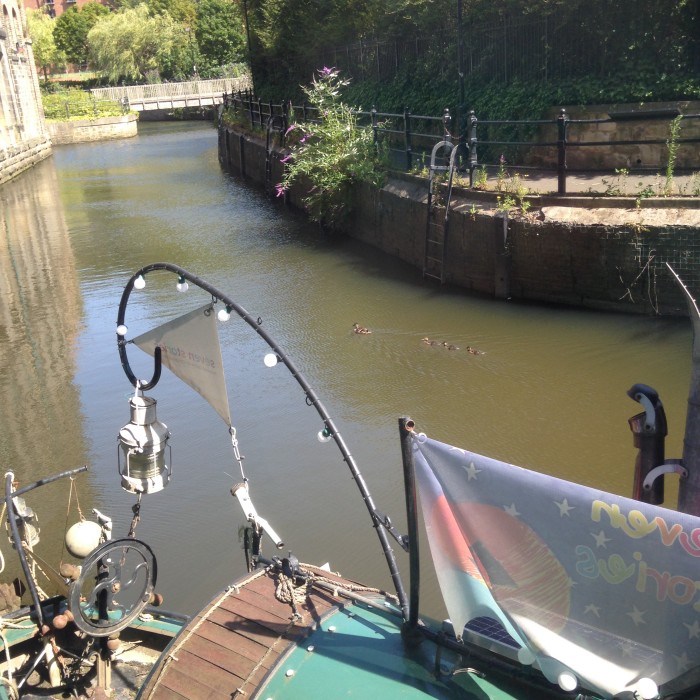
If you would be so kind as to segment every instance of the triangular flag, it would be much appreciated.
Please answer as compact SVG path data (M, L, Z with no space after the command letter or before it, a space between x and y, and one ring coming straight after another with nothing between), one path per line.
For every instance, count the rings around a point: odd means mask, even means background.
M135 338L132 343L153 357L156 347L160 347L162 365L168 368L209 402L226 423L231 427L231 419L218 334L216 317L211 303L170 321Z

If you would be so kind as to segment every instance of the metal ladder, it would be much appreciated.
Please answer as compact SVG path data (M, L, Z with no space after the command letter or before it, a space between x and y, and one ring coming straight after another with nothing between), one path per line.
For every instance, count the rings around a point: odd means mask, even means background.
M423 278L429 277L440 281L440 285L445 283L445 264L449 226L450 206L454 173L457 162L457 156L463 153L466 147L461 143L454 145L448 140L442 140L432 148L429 173L429 180L428 205L423 272ZM449 172L448 181L447 196L444 205L444 216L440 216L439 206L435 202L439 185L434 175L442 172ZM449 165L438 165L437 161L441 151L449 151Z

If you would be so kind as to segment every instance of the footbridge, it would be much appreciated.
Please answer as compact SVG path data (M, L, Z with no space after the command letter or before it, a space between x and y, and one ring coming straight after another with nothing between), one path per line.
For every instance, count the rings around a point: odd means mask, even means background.
M223 104L223 94L251 88L251 80L247 77L219 79L140 85L99 88L90 91L96 100L110 100L119 102L130 110L144 111L193 107L205 107Z

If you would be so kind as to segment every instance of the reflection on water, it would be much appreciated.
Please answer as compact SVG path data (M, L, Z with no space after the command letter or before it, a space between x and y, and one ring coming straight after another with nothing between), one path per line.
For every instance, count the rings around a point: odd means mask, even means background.
M11 470L23 486L50 474L78 467L88 460L82 424L79 392L74 382L76 368L74 351L82 316L80 291L71 244L60 201L56 172L52 163L44 161L35 168L31 177L23 177L0 187L0 286L0 346L3 352L0 367L0 411L1 415L0 452L4 473ZM70 492L70 482L44 488L41 496L53 504L48 508L37 507L43 545L60 551ZM16 573L12 559L8 557L9 572ZM75 509L72 517L79 518ZM31 495L30 502L37 503Z
M204 124L143 124L135 140L61 147L50 161L25 174L12 189L4 189L3 275L1 396L4 428L1 443L4 464L22 464L22 473L52 472L90 462L89 489L82 498L115 518L115 537L127 534L134 499L119 489L116 462L116 434L129 417L127 399L131 389L119 365L114 333L118 301L129 275L144 264L164 259L183 266L227 292L263 323L310 381L338 425L368 483L377 506L403 528L403 497L397 418L408 414L432 437L590 485L629 494L635 455L626 419L639 409L624 393L636 381L659 389L669 417L668 457L680 456L690 362L690 327L684 322L504 303L438 289L422 281L418 272L351 240L328 240L314 227L218 168L215 130ZM389 587L381 553L363 503L334 446L317 443L318 419L282 366L270 369L263 366L264 344L244 323L233 318L221 331L232 415L256 507L302 561L325 562L347 574ZM153 394L159 401L158 415L172 430L174 480L164 492L145 498L137 534L152 545L158 557L159 584L168 606L191 612L244 569L237 531L243 519L228 490L240 477L224 422L195 394L166 373ZM207 300L193 291L177 294L172 276L154 272L145 291L132 294L127 315L130 337ZM423 579L425 612L441 615L433 578L426 569ZM131 347L129 359L138 376L151 377L153 360ZM65 520L65 498L40 507ZM452 351L422 342L424 336L460 347ZM354 321L372 328L371 336L352 333ZM466 353L467 345L480 349L481 355Z

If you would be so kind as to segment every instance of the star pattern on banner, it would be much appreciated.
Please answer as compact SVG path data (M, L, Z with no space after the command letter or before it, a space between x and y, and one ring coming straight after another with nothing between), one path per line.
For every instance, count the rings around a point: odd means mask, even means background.
M683 623L688 630L688 639L696 638L700 638L700 624L697 619L691 624Z
M600 607L594 604L590 604L585 606L584 611L585 614L590 614L594 615L599 618L600 618Z
M591 533L591 535L594 539L596 543L596 548L606 548L607 543L612 540L606 536L605 532L602 530L597 534Z
M512 504L508 506L504 506L504 511L509 515L513 517L517 517L521 514L517 511L516 505L514 503L510 503Z
M481 473L482 469L477 469L474 462L470 462L468 466L461 467L467 472L468 477L468 481L471 481L473 479L477 479L477 474Z
M640 624L646 624L645 620L643 619L644 611L640 611L636 606L633 606L633 611L626 613L633 621L636 626Z
M570 512L575 508L569 505L566 497L561 502L553 501L559 509L561 517L570 516Z

